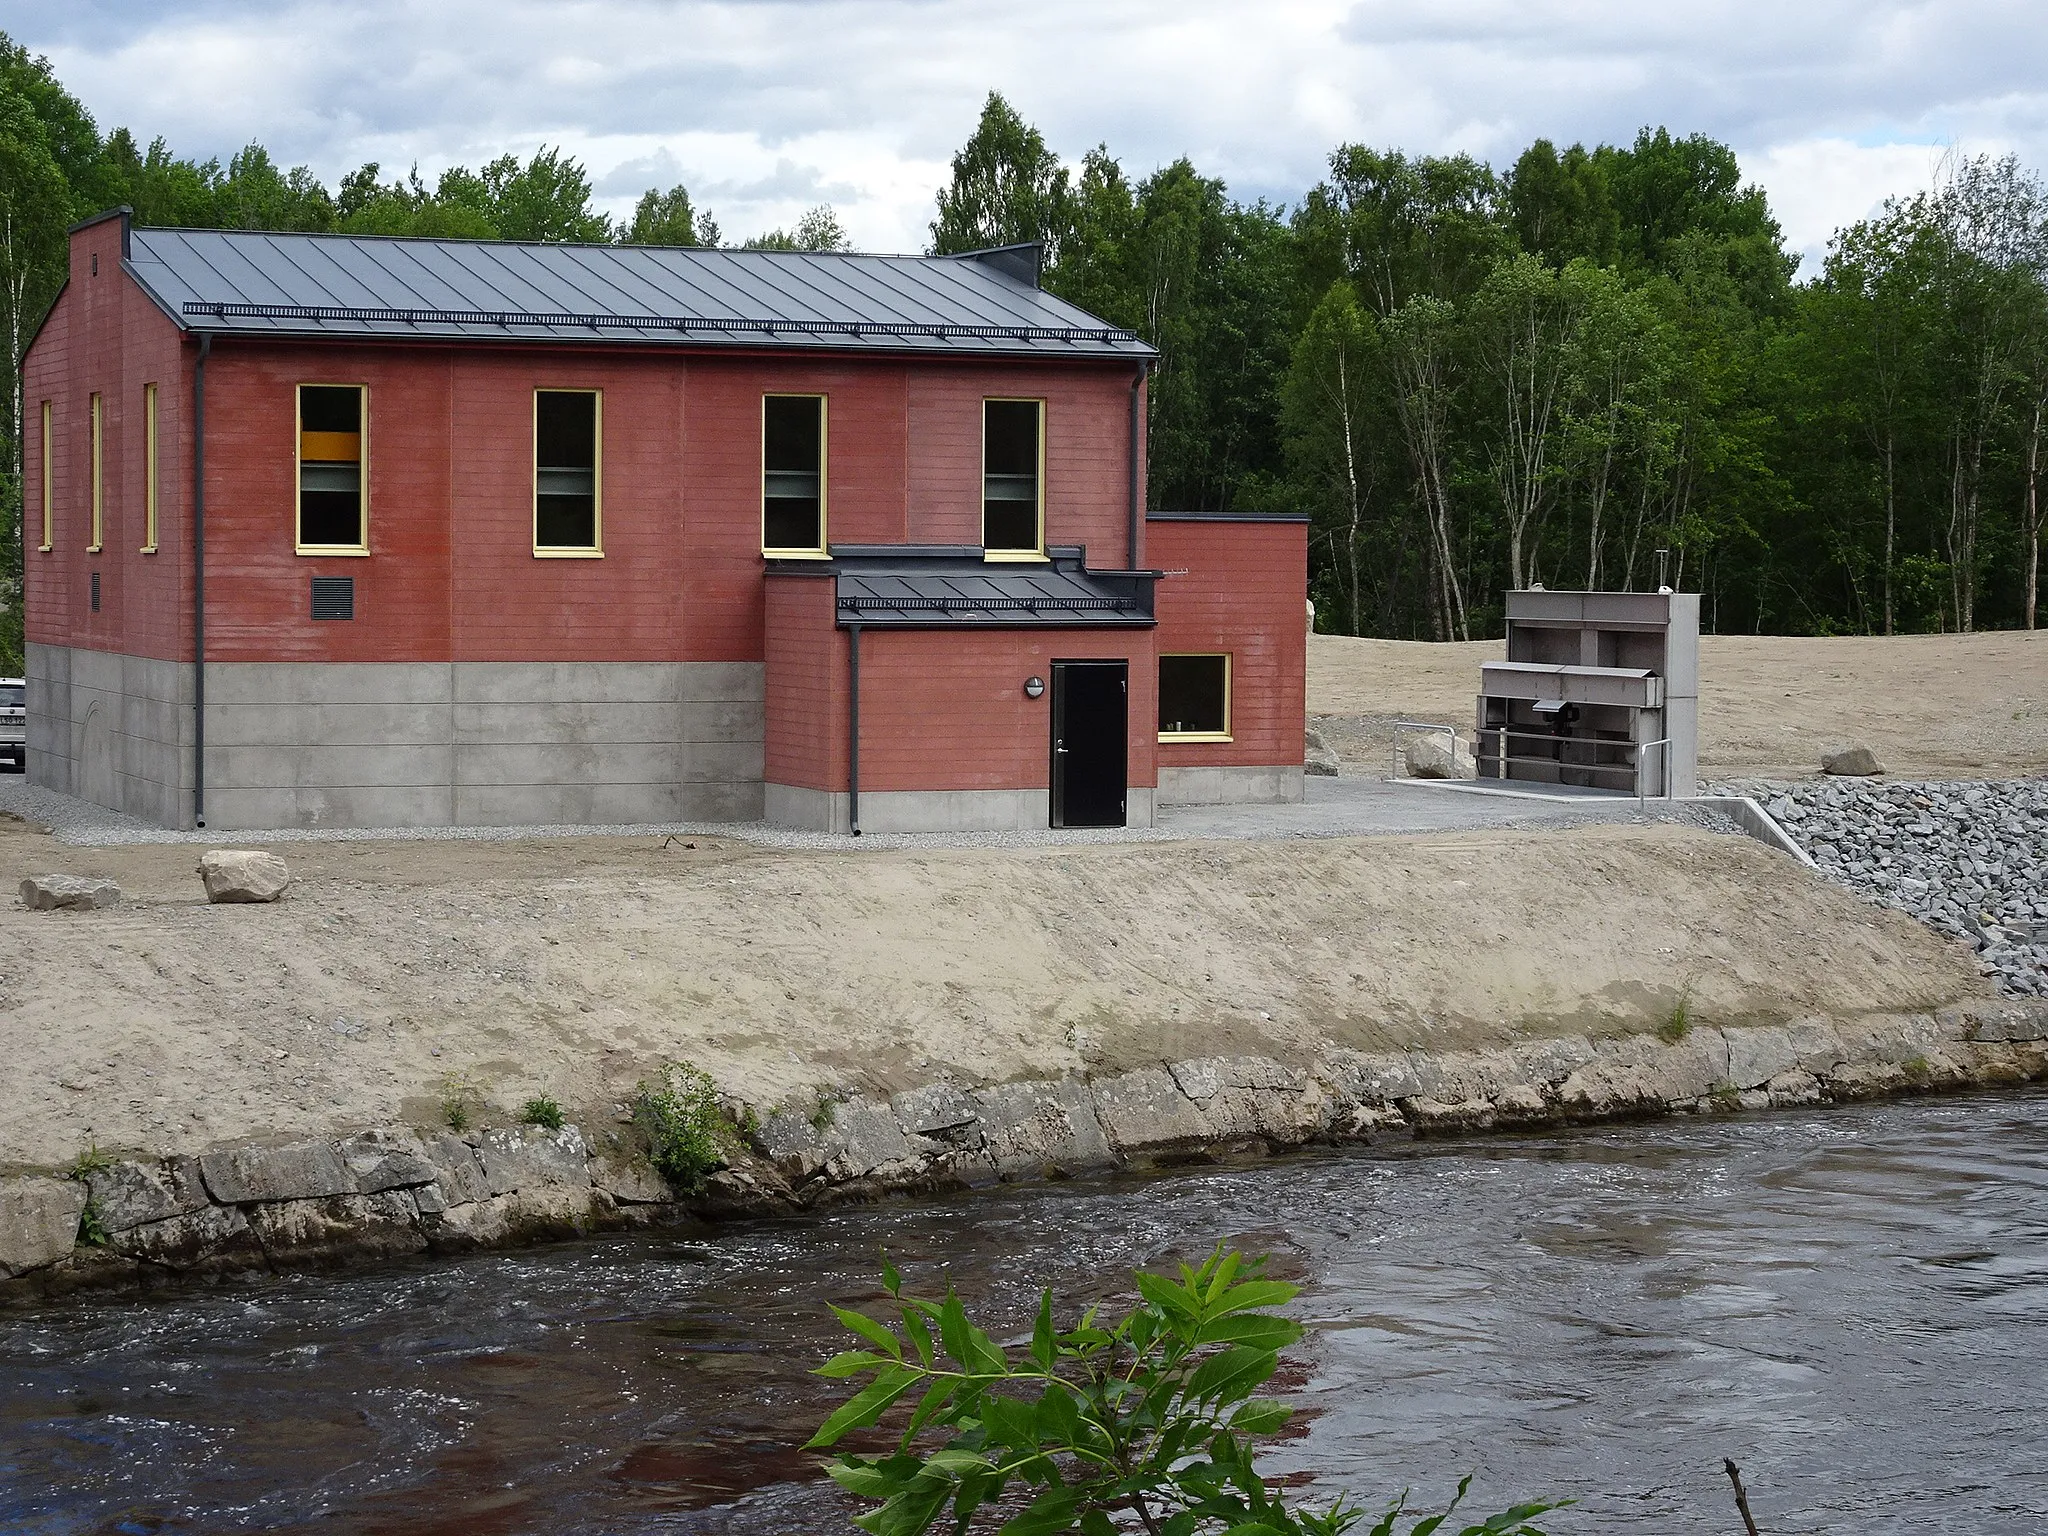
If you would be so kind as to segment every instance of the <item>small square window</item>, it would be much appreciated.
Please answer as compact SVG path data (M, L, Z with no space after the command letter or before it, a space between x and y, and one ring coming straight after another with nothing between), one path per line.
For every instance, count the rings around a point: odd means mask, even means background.
M822 554L825 550L825 438L826 402L823 396L766 395L763 401L763 551L770 554Z
M299 495L297 545L301 552L322 551L363 552L366 548L364 449L365 390L359 385L299 385Z
M595 391L542 389L535 395L535 480L534 551L541 555L588 555L601 553L601 395Z
M1160 740L1229 741L1231 722L1231 657L1227 654L1170 654L1159 657L1158 726Z

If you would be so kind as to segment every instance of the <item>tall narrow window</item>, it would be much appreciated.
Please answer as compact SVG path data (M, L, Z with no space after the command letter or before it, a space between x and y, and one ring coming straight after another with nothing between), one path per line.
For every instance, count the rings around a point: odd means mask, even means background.
M1227 654L1166 654L1159 656L1158 727L1160 741L1227 741L1231 739L1231 657Z
M989 558L1042 554L1042 401L989 399L984 404L983 543Z
M53 481L52 448L53 430L51 401L43 401L41 405L41 536L39 552L50 552L53 547Z
M588 556L601 554L601 395L597 391L540 390L535 393L535 474L534 553L539 556Z
M825 499L826 401L824 396L766 395L763 400L763 551L772 555L819 555L825 553Z
M298 483L297 548L299 553L367 553L365 422L366 390L363 386L302 384L298 388Z
M144 400L145 451L144 482L145 541L140 552L147 554L156 553L158 545L159 502L158 414L158 388L155 383L145 384Z
M89 452L90 530L89 553L98 553L102 547L103 507L103 440L102 396L94 392L89 399Z

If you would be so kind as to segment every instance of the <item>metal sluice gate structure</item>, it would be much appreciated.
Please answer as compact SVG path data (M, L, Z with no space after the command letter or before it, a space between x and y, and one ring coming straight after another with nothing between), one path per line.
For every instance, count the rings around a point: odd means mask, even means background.
M1691 798L1697 794L1699 596L1695 594L1548 591L1540 588L1506 594L1506 660L1484 664L1477 711L1474 759L1479 779L1555 785L1657 798Z

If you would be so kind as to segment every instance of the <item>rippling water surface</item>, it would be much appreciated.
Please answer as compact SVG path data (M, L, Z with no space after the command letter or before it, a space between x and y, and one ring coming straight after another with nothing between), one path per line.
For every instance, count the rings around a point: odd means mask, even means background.
M921 1291L952 1281L991 1319L1022 1325L1039 1283L1080 1298L1097 1276L1202 1253L1221 1240L1273 1251L1278 1272L1302 1282L1310 1336L1283 1378L1307 1429L1276 1452L1276 1466L1373 1500L1406 1486L1439 1499L1470 1469L1484 1509L1536 1492L1578 1498L1557 1532L1727 1532L1738 1528L1720 1458L1740 1461L1764 1532L2048 1531L2048 1094L1572 1132L1550 1138L1334 1152L1237 1167L1021 1188L652 1238L609 1239L334 1277L286 1280L0 1317L0 1529L41 1534L281 1530L421 1535L846 1532L839 1496L795 1450L834 1399L806 1369L841 1343L823 1302L871 1299L883 1247Z

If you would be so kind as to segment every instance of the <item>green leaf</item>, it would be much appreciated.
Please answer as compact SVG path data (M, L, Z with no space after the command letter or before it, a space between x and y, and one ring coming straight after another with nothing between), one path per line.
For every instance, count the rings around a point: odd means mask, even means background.
M973 1351L970 1339L970 1325L958 1295L950 1287L938 1314L940 1335L948 1354L965 1369L973 1370Z
M1031 1406L1005 1396L991 1395L982 1404L983 1423L995 1440L1020 1452L1035 1451L1040 1445L1035 1409Z
M902 1346L892 1331L879 1322L857 1311L832 1305L831 1310L844 1326L865 1338L890 1357L897 1360L902 1360Z
M922 1310L923 1304L906 1301L903 1313L903 1322L905 1333L910 1339L922 1363L928 1367L933 1364L934 1354L931 1334Z
M1270 1524L1259 1520L1230 1527L1224 1536L1290 1536L1290 1534Z
M1270 1377L1278 1365L1275 1351L1237 1346L1203 1361L1190 1378L1185 1389L1185 1397L1192 1401L1226 1403L1248 1396L1260 1384Z
M952 1485L942 1480L920 1479L893 1496L879 1509L857 1517L853 1523L873 1536L923 1536L953 1491Z
M1205 1285L1203 1295L1205 1303L1214 1302L1228 1287L1239 1271L1242 1260L1241 1254L1237 1250L1218 1251L1204 1267Z
M1057 1358L1056 1337L1053 1324L1051 1289L1047 1289L1041 1292L1041 1303L1035 1325L1030 1353L1033 1360L1043 1369L1052 1370Z
M933 1383L918 1404L905 1431L905 1445L920 1430L935 1419L949 1403L961 1384L956 1380L942 1380Z
M885 1500L914 1478L920 1464L913 1457L897 1457L881 1462L864 1461L858 1458L847 1457L826 1465L827 1475L838 1485L859 1496Z
M855 1375L872 1368L882 1366L888 1363L886 1358L871 1351L859 1350L839 1353L818 1367L814 1368L813 1374L828 1378L841 1378Z
M1281 1305L1295 1298L1299 1293L1299 1287L1285 1282L1271 1281L1248 1281L1229 1290L1207 1310L1211 1317Z
M1297 1342L1303 1334L1303 1326L1291 1319L1265 1313L1240 1313L1216 1317L1202 1323L1195 1332L1194 1343L1234 1342L1278 1350Z
M1293 1415L1293 1410L1275 1401L1263 1399L1252 1399L1241 1406L1231 1415L1230 1424L1232 1429L1245 1435L1269 1435L1279 1432Z
M919 1372L907 1366L891 1366L884 1369L873 1382L833 1412L806 1445L806 1450L830 1447L851 1430L867 1427L877 1422L893 1403L921 1378Z
M883 1252L882 1273L885 1290L893 1297L900 1296L901 1280L899 1273Z
M995 1464L974 1451L960 1448L946 1447L932 1453L924 1460L927 1472L955 1481L970 1474L994 1472Z
M1075 1510L1080 1498L1079 1489L1058 1485L1044 1491L1027 1508L1000 1527L999 1536L1062 1536L1074 1528Z
M1190 1327L1200 1321L1198 1305L1183 1289L1164 1277L1146 1272L1137 1272L1134 1277L1141 1293L1147 1300L1177 1322Z
M1081 1411L1071 1388L1062 1383L1048 1384L1035 1406L1034 1415L1036 1440L1041 1445L1048 1443L1067 1445L1075 1444L1081 1432Z

